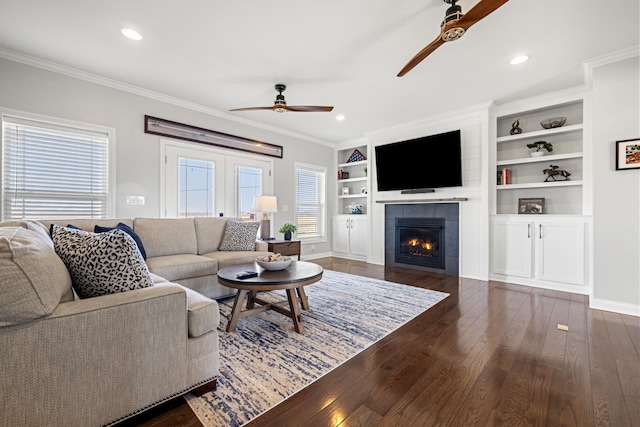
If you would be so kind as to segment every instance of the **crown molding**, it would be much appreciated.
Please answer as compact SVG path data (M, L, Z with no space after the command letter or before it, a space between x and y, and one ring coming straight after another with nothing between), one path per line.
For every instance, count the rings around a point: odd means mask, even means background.
M640 56L640 44L632 47L583 61L584 75L584 79L585 83L588 87L592 86L593 69L606 65Z
M583 99L588 89L587 85L583 85L547 93L502 104L496 104L494 111L495 116L507 116L525 111L530 111L544 108L551 104L562 104L580 101Z
M303 134L287 130L252 120L243 118L230 114L199 104L151 90L119 81L40 58L28 55L23 53L0 47L0 57L15 62L52 72L99 85L119 90L168 104L213 116L255 128L303 140L309 142L327 146L334 147L334 143Z

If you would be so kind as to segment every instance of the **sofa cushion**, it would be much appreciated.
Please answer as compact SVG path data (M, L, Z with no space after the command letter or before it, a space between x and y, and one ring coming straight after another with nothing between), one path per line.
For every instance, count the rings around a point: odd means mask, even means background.
M190 254L183 254L181 255L171 255L149 258L146 260L150 271L170 281L174 282L182 279L216 274L218 270L218 261L202 256Z
M195 217L194 222L196 231L197 239L198 254L202 254L210 252L217 251L221 244L225 231L226 222L231 219L227 218L213 217Z
M0 326L15 325L51 314L61 301L64 296L70 293L71 287L71 279L65 265L56 254L44 229L37 231L20 226L0 228L0 301Z
M146 252L143 244L140 238L131 227L123 223L118 223L117 227L108 227L97 225L94 226L94 232L99 233L110 231L114 229L121 229L132 237L136 243L144 260L147 258Z
M220 251L254 251L257 237L257 232L260 226L260 222L244 222L233 220L228 220L225 227L225 231L222 242L219 248Z
M135 218L133 230L140 236L146 250L147 258L169 255L188 254L197 254L197 244L195 228L193 218Z
M49 244L49 245L53 250L53 244L50 239L49 234L48 228L43 224L37 221L24 219L26 220L15 220L0 222L0 227L20 227L31 230L38 233L42 237L46 237L45 241Z
M133 238L120 229L98 234L81 230L75 230L53 224L52 229L52 238L55 250L67 267L71 276L73 285L80 298L85 298L143 288L153 285L149 271Z

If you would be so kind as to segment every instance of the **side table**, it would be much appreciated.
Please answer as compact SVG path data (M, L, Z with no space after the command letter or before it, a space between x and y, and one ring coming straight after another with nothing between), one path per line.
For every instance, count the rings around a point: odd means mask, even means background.
M268 246L268 251L275 253L279 253L287 256L297 255L300 262L301 248L301 242L298 240L267 240Z

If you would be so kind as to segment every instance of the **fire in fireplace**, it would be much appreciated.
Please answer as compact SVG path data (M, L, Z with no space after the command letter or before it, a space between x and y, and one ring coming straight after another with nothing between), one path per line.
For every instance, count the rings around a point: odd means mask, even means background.
M395 262L401 264L408 264L440 269L445 269L444 230L445 218L397 218L395 234L396 235L395 256Z

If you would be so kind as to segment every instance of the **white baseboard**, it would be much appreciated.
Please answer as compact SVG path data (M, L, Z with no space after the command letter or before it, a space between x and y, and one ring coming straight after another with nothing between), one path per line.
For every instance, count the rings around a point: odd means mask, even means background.
M535 279L518 277L516 276L503 275L492 273L490 276L490 280L522 285L546 289L580 294L585 295L589 295L589 290L587 286L544 281Z
M590 308L595 309L614 312L622 314L630 315L640 317L640 305L625 303L591 297L589 298L590 304L589 303Z
M317 259L321 258L330 257L332 256L331 253L314 253L306 254L305 252L304 256L301 256L301 259L306 261L307 260Z

